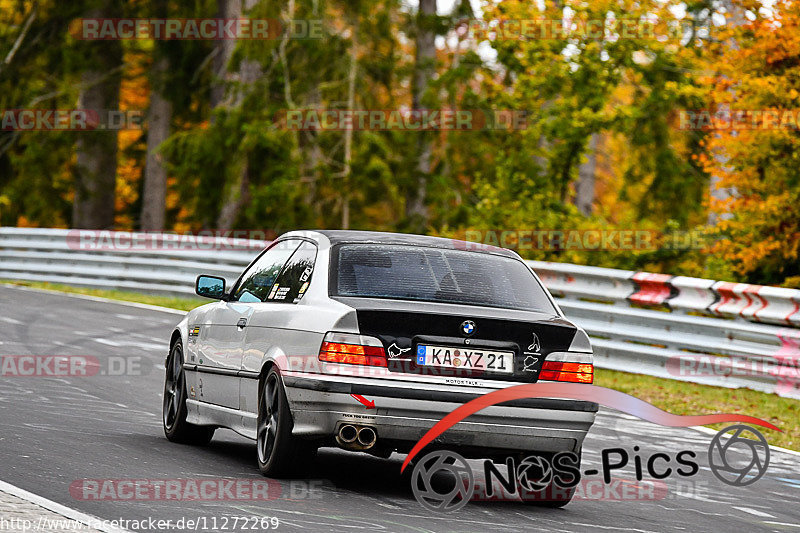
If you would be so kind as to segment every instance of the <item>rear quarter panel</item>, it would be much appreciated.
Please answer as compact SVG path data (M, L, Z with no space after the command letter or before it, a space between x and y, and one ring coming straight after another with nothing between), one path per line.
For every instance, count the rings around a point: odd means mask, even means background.
M242 368L246 373L255 373L260 374L267 365L276 365L284 375L300 372L319 372L319 350L326 331L358 332L358 326L354 310L346 305L324 298L304 299L297 304L279 303L254 304L255 311L248 325L245 340ZM241 384L241 395L240 404L243 411L254 413L257 409L258 380L243 378Z

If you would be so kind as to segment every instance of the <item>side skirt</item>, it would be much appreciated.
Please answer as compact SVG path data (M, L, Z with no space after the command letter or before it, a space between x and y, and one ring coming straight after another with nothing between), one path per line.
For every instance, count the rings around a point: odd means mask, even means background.
M210 426L218 426L228 428L245 437L254 440L256 439L257 414L253 413L249 413L226 407L206 403L191 399L186 399L187 413L187 422L197 425Z

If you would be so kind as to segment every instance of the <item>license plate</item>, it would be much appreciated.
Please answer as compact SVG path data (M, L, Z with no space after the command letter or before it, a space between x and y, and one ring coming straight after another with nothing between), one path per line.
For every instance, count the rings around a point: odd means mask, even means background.
M513 370L513 352L471 348L470 349L428 345L417 345L416 365L447 368L454 368L512 374Z

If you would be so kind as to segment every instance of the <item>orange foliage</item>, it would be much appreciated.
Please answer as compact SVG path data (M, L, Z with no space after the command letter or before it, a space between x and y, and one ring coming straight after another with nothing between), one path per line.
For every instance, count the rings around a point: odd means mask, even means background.
M118 135L118 146L119 154L117 170L115 212L115 226L120 229L133 229L136 221L131 213L131 206L138 200L141 180L144 172L144 158L129 153L139 143L143 143L143 137L141 129L122 129ZM140 113L143 120L149 101L149 95L150 91L147 73L149 58L147 54L137 49L125 49L124 60L129 66L122 81L120 92L120 110Z
M779 281L798 268L787 270L787 266L797 261L800 242L800 122L800 44L800 11L796 2L783 0L775 3L775 18L760 18L740 25L723 27L719 30L720 44L712 49L713 66L720 74L711 87L712 106L728 105L732 110L777 111L779 119L772 124L762 118L755 118L755 127L719 129L707 137L706 148L709 156L699 159L710 174L720 179L719 186L730 189L732 195L725 200L711 199L708 207L723 218L717 229L722 238L712 251L732 264L734 272L745 276L752 273ZM794 117L794 127L780 124L786 117Z

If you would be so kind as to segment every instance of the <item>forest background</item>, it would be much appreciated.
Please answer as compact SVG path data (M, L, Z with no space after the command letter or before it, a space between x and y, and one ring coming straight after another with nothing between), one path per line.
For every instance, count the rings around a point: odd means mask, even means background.
M302 228L351 228L477 238L494 245L502 235L534 234L531 246L517 246L524 257L800 288L800 6L794 1L704 0L688 1L572 0L418 0L131 0L0 0L0 225L185 232L240 229L280 232ZM263 39L87 38L85 20L263 19L279 29ZM371 111L408 117L413 110L460 110L498 121L464 129L437 127L420 130L405 126L351 128L315 126L312 118L321 112ZM123 111L124 127L90 131L26 130L12 123L22 109ZM558 231L587 236L593 231L640 230L656 237L648 247L580 246L537 241L536 234ZM292 111L313 122L290 128L286 117Z

